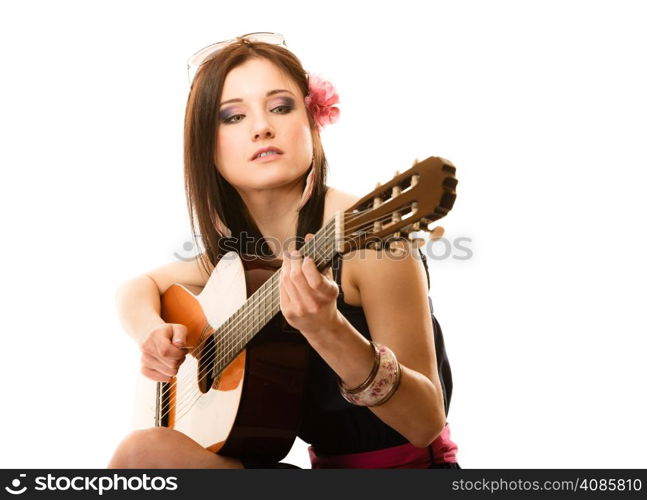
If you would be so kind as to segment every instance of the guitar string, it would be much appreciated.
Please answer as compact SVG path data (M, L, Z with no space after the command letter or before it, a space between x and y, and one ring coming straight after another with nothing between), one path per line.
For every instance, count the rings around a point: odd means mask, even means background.
M208 364L218 353L225 352L225 355L220 358L216 372L220 374L231 362L236 357L234 356L225 363L222 362L229 357L233 351L238 350L242 351L246 343L240 344L240 340L244 338L247 335L232 335L226 336L226 335L221 338L222 344L219 349L214 348L212 355L205 361L203 363ZM185 394L180 405L186 406L187 399L190 399L187 412L203 394L199 389L199 384L192 386L197 388L192 395L190 394ZM269 293L260 294L258 298L262 298L263 303L266 304L268 296L273 295L271 298L272 302L271 306L273 308L277 306L277 300L280 304L280 294L277 294L275 288L270 287ZM367 227L372 225L376 222L382 222L386 220L392 219L392 215L388 214L380 220L369 221L361 225L356 225L348 228L355 230L359 227ZM251 314L243 315L239 318L235 325L230 325L229 330L233 326L240 326L240 323L244 322L251 317L253 319L259 320L258 315L253 310ZM180 414L176 418L177 422L186 412L183 407L181 407L176 404L176 414ZM330 226L322 236L326 236L330 229L334 229L335 225L330 223ZM184 371L190 371L193 372L187 375L192 378L195 374L194 368ZM359 216L352 214L347 215L351 215L350 220L357 219ZM278 275L280 272L276 272L273 276L264 283L270 282L274 276ZM204 377L208 375L208 373L199 378L200 383ZM324 247L321 249L326 249L326 241L324 241ZM265 318L263 322L267 323L269 319ZM318 251L315 244L314 252ZM372 211L371 207L365 211ZM224 327L224 322L220 328ZM316 238L314 238L308 241L312 241ZM257 300L250 302L259 302ZM249 304L253 306L258 304ZM168 390L173 389L170 386ZM213 343L217 343L216 339ZM197 393L197 400L195 397Z
M214 344L216 344L207 360L203 360L202 363L207 365L220 353L224 351L224 355L220 357L220 360L217 364L217 368L216 372L220 375L236 356L231 357L226 364L222 362L237 350L242 351L246 343L239 344L247 335L222 335L220 345L218 341L214 339ZM280 303L280 294L277 294L275 287L269 287L269 291L265 290L251 301L250 306L258 305L259 300L266 307L268 297L271 297L271 309L277 306L277 299ZM228 326L227 328L231 330L234 327L240 326L241 323L250 324L246 321L251 317L253 322L251 324L253 327L255 323L267 322L270 318L258 318L258 312L252 310L251 313L239 316L234 324ZM360 225L351 226L350 224L347 226L347 230L351 229L355 231L361 227L365 227L374 226L375 222L382 222L386 220L392 219L392 214L388 214L380 220L375 220L366 222ZM336 224L330 223L335 220L332 218L321 237L326 238L330 236L330 232L336 228ZM179 405L186 406L187 395L191 399L189 410L197 400L195 397L196 394L190 395L185 394ZM199 389L199 384L209 374L210 369L206 374L199 378L199 383L192 386L197 388L195 392L199 398L203 394ZM355 211L351 214L344 214L350 223L351 222L362 216ZM182 414L176 418L176 422L186 412L176 403L176 414ZM191 377L193 379L195 367L185 371L193 372L182 378L182 382L187 382L186 378ZM313 241L313 252L317 258L316 252L319 249L314 242L317 235L306 243ZM319 248L325 250L332 250L332 248L327 248L330 242L324 239L324 246ZM177 377L173 384L164 391L164 395L177 385ZM280 274L280 270L277 270L264 284L264 285L272 280L273 277ZM374 209L369 207L364 212L368 212ZM306 249L302 248L303 254L307 253ZM227 321L227 320L220 327L221 330ZM399 211L405 210L402 207ZM200 347L203 347L204 341ZM224 366L219 366L224 364Z
M223 332L222 341L222 345L217 347L209 358L203 361L206 365L210 364L213 357L224 352L224 356L228 357L233 351L244 348L245 343L240 344L240 340L247 335L226 335L227 332ZM204 395L199 389L199 385L206 375L204 375L198 379L198 384L189 384L193 389L192 393L186 394L182 397L180 404L176 404L176 421L182 418L193 406L198 399ZM260 295L262 298L262 303L267 304L267 297L271 297L271 308L276 307L278 298L277 293L266 293ZM244 319L254 315L258 321L258 315L253 314L242 317L237 321L235 326L239 325ZM229 360L222 369L216 371L220 374L229 365L235 356L232 356L232 360ZM269 318L265 314L263 319L265 323L276 314L272 314ZM275 272L270 279L265 282L266 283L274 278L280 272ZM194 367L190 368L192 379L195 374ZM267 305L263 308L267 310ZM217 366L220 366L220 361ZM249 325L248 322L245 326ZM168 413L169 409L164 416Z
M221 349L221 351L243 350L245 343L239 342L247 336L245 335L232 335L230 336L222 336L226 341L229 340ZM194 395L187 395L190 399L188 403L177 408L176 412L178 415L176 421L182 418L190 408L194 405L196 400L195 395L199 398L203 395L199 390L194 390ZM279 304L279 294L275 293L270 295L271 304L270 308L276 308ZM217 365L219 369L216 371L222 372L231 361L227 363L222 362L227 358L222 358L221 360ZM328 249L332 250L332 245L328 245ZM225 352L225 356L229 356L229 352ZM232 343L236 345L232 350ZM267 304L268 300L264 300L264 303ZM268 315L262 319L266 320ZM251 323L252 327L256 322ZM264 295L267 299L268 294ZM196 384L192 387L198 387ZM220 369L221 365L225 366ZM273 291L277 291L275 287ZM207 363L211 361L208 359ZM270 316L273 317L274 313Z
M189 401L188 403L176 408L176 421L179 421L193 406L197 400L203 395L199 389L195 389L192 394L185 394L183 402ZM240 344L240 340L245 337L232 335L230 336L224 335L222 348L214 351L213 355L205 362L209 363L213 357L224 350L231 350L232 344L237 346L232 350L242 350L246 342ZM220 361L218 362L216 372L220 373L230 364L233 359L225 362L226 357L221 357ZM273 289L273 295L271 298L273 308L279 306L280 300L280 294L276 294L276 289ZM268 300L263 300L263 305L266 306ZM267 322L268 318L264 318L263 322ZM314 252L318 251L315 245ZM369 226L376 221L368 223ZM260 327L255 330L260 332ZM388 215L386 219L391 218ZM196 384L192 387L198 387ZM255 325L252 322L252 327ZM227 356L231 353L226 353Z
M203 395L199 389L195 389L192 394L185 394L181 406L176 406L176 421L179 421L193 406L198 399ZM233 335L228 337L224 336L223 338L225 341L224 349L229 349L232 342L236 342L236 349L242 349L246 343L240 344L240 338L236 338ZM230 359L227 363L223 363L225 358L221 358L216 371L219 372L228 366L231 361ZM272 299L272 307L278 306L280 301L280 295L275 293ZM229 342L225 342L229 338L233 339ZM193 387L197 388L199 386L195 385ZM208 359L207 363L211 361Z
M240 326L244 323L251 317L256 316L253 310L247 314L242 314L239 312L245 308L241 308L216 329L216 333L226 334L226 330L232 330ZM267 286L273 281L276 281L276 277L280 272L275 272L269 279L264 282L256 293L251 296L245 307L248 309L267 299L271 293L271 287ZM221 341L210 357L202 361L208 365L215 354L220 353L226 350L225 355L229 355L232 343L237 341L236 335L223 335L219 340ZM335 224L330 224L317 236L327 238L334 229ZM162 397L166 395L168 391L173 389L177 382L177 378L164 392ZM191 368L186 376L192 378L195 374ZM318 241L314 242L316 237L305 243L313 242L310 246L316 246ZM198 349L203 348L208 338L198 346ZM181 383L186 382L186 378L182 377ZM306 249L301 249L306 253L311 253ZM198 382L202 381L203 376Z
M245 321L245 326L251 324L245 320L250 318L258 320L251 325L253 326L260 319L257 314L252 310L251 314L244 315L237 318L233 324L227 325L224 323L219 327L222 332L221 342L203 362L208 365L216 355L223 355L221 359L226 359L235 351L244 348L244 343L240 345L240 341L246 335L227 335L227 331L222 331L224 326L224 330L231 330ZM276 300L280 297L275 293L276 287L266 286L266 289L252 299L250 297L250 307L254 307L260 303L265 304L263 309L267 310L267 298L271 297L271 308L276 307ZM321 250L332 249L332 245L327 243L333 243L328 239L324 239L324 245L318 248L314 242L315 247L313 252L304 251L304 253L315 253L321 260ZM263 285L276 281L280 271L276 271ZM325 237L331 233L334 228L334 224L331 224L321 236ZM270 315L265 314L263 320L265 323L275 315L275 313ZM199 386L205 375L199 378L198 383L195 387ZM231 362L231 358L228 363L224 363L225 367ZM191 378L196 374L191 373ZM197 392L202 394L199 388Z
M234 335L229 336L223 336L222 341L217 347L216 353L222 353L224 349L226 357L231 354L231 345L234 343L238 343L240 339ZM328 247L334 244L334 241L324 240L324 245L319 248L316 244L318 240L315 240L316 237L308 241L312 241L314 247L311 252L305 249L304 253L314 253L318 260L322 260L320 256L315 253L322 250L326 253L333 249ZM246 321L250 317L258 316L259 315L252 310L251 314L244 315L240 315L235 319L236 323L232 325L226 322L220 325L219 329L235 327L240 326L240 323ZM266 299L272 291L271 288L272 279L270 278L262 286L266 289L260 290L261 294L255 298L259 299ZM317 235L326 239L335 228L335 225L330 221L323 235ZM212 356L208 358L205 358L203 362L207 363L211 362ZM235 349L242 349L243 346L236 345ZM357 216L352 217L348 217L351 221L357 218ZM193 377L193 373L189 373L187 377ZM250 296L250 302L259 302L260 300L252 301ZM236 316L239 312L237 311L232 317ZM257 303L252 303L251 306L255 306ZM273 313L270 318L274 316L277 313ZM281 298L278 294L276 298ZM225 367L229 363L224 363ZM391 216L387 216L388 219Z
M317 251L317 244L320 238L328 238L330 234L335 228L334 219L331 219L312 239L305 243L302 249L305 253L311 253L307 248L314 246L314 250ZM239 309L227 320L220 325L219 329L236 327L248 319L250 315L241 315ZM254 299L262 298L266 298L269 286L272 282L272 278L270 277L249 300L250 302ZM196 347L199 349L203 348L205 343L208 339L208 338ZM192 378L194 374L190 373L187 376ZM229 346L225 343L224 348ZM222 339L226 342L226 338ZM182 382L185 380L179 380Z
M207 360L203 361L204 365L210 363L212 359L220 353L225 352L218 363L216 372L221 373L231 362L235 356L229 359L227 363L222 362L229 357L233 351L238 350L242 351L246 343L244 342L240 345L240 340L245 336L237 335L223 335L221 345L214 349L211 356L209 356ZM280 300L280 294L276 294L276 289L270 288L269 293L258 295L263 298L262 302L266 309L267 298L273 291L272 304L272 308L277 306L276 302ZM251 314L243 315L241 316L234 326L239 326L240 323L246 321L250 316L260 325L258 314L253 311ZM193 395L184 395L183 400L180 404L185 403L187 396L194 402L189 403L191 408L195 401L195 394L197 394L199 398L202 394L197 384L193 387L198 387ZM326 243L330 243L330 240L324 240L324 246L319 248L330 251L332 248L326 248ZM191 369L185 371L190 371L188 377L194 378L194 368ZM327 228L323 236L330 232L328 229L334 229L335 225L330 224L330 228ZM180 408L176 403L176 413L180 412L184 413L182 408ZM316 253L318 249L315 241L313 252L317 257ZM375 221L370 221L363 226L371 226ZM385 220L390 219L392 215L388 215L382 219ZM263 322L267 322L271 317L269 318L263 318ZM202 376L199 380L200 383L204 377L208 375L208 374ZM218 340L214 340L214 344L219 344ZM357 216L351 218L351 220L356 219ZM271 278L265 282L266 283L270 282ZM250 301L254 303L259 301ZM253 306L258 304L252 303ZM356 226L353 228L360 227L361 226ZM220 328L221 330L224 325L224 324ZM173 388L170 386L169 390ZM176 420L180 418L179 415ZM273 318L274 314L271 315ZM251 324L253 327L254 323ZM308 241L313 241L314 239Z
M241 308L236 311L217 328L214 328L214 336L220 334L220 338L214 340L217 348L213 352L222 352L223 348L228 348L228 337L235 337L235 335L227 336L226 333L230 330L237 328L249 318L251 314L240 313L240 311L244 311L255 306L257 302L265 300L268 295L268 286L273 279L274 274L267 280L266 280ZM204 341L197 346L197 350L203 349L210 338L206 337ZM211 358L204 357L202 363L207 364L211 362ZM329 233L327 226L324 232L319 236L327 236ZM192 371L186 376L192 379L195 374ZM187 382L186 377L181 377L180 383ZM178 382L177 376L174 382ZM203 380L199 378L199 383Z

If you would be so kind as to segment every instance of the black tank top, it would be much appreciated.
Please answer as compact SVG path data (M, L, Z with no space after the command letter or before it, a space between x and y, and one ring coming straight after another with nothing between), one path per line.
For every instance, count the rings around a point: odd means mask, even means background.
M403 444L407 442L406 438L384 423L367 408L353 405L344 400L339 391L336 375L315 350L309 347L310 360L302 420L298 435L304 441L311 444L317 454L330 455L365 452ZM438 372L444 396L446 415L449 409L452 390L452 380L450 367L447 357L441 328L433 314L433 307L430 299ZM341 286L341 258L336 258L333 264L333 275L339 287L338 308L351 324L367 339L371 339L363 308L346 304ZM429 277L425 255L420 253L426 271L429 286Z

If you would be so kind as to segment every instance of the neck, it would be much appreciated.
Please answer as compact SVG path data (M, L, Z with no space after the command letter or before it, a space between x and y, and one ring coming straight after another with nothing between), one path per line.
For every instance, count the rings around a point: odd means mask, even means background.
M294 239L297 230L298 214L297 208L303 192L302 182L298 181L295 183L278 189L239 191L240 195L256 225L276 256L281 256L282 251L290 251L296 247Z

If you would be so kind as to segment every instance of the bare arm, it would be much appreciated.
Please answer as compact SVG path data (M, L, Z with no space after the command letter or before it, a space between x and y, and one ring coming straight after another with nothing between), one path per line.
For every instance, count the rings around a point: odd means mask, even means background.
M146 338L149 331L165 322L160 316L160 291L155 281L148 275L144 274L124 283L118 288L116 296L117 307L120 321L125 331L141 346Z
M142 373L153 380L166 381L175 374L186 354L182 349L186 339L186 328L182 325L169 324L164 322L160 315L161 306L160 297L173 283L204 287L209 277L199 265L197 260L187 262L174 262L156 269L123 283L117 290L116 301L119 318L123 328L138 344L142 352Z
M402 377L400 386L392 398L383 405L371 409L380 419L409 439L414 445L422 447L430 444L441 431L445 423L443 394L437 370L433 328L427 295L427 281L422 262L408 245L400 259L383 255L380 259L375 251L367 250L365 261L354 260L351 266L351 278L360 292L362 305L373 340L391 348L402 366ZM348 375L355 377L347 383L361 383L371 368L371 362L363 364L364 371L358 379L356 372L348 371Z
M441 431L445 422L443 398L436 366L431 317L427 300L427 286L422 263L409 252L405 258L396 259L378 255L375 251L367 250L363 258L345 260L344 267L360 294L372 339L391 348L402 366L402 378L398 390L384 405L370 408L380 419L403 435L415 446L426 447ZM300 259L292 260L287 265L284 277L286 293L281 305L287 320L302 332L313 347L348 386L354 387L365 381L373 362L373 353L368 341L352 326L336 308L336 292L310 261L301 265Z

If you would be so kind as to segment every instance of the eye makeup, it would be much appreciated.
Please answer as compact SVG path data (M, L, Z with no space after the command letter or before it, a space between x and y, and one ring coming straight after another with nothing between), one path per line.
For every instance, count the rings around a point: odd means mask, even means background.
M270 107L272 110L278 107L283 107L288 108L288 112L295 108L295 103L294 99L291 98L286 96L276 100L276 103L272 103Z
M288 96L282 96L273 100L269 105L270 111L279 114L286 114L292 111L295 107L295 100ZM231 106L220 110L219 115L219 119L221 122L226 124L239 122L241 120L236 117L243 117L244 108L241 106ZM277 112L273 111L278 108L283 108L283 111Z

